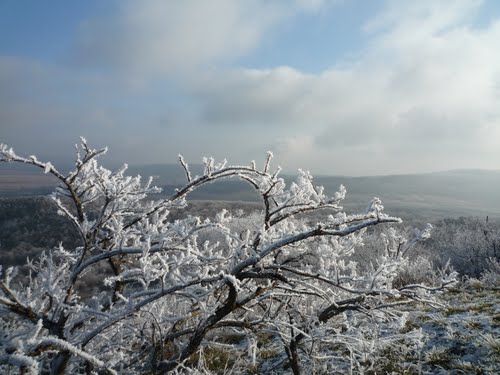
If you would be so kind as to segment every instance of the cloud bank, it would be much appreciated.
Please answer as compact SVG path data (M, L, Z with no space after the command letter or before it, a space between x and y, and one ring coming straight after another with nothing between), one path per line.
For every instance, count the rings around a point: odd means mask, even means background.
M283 1L241 1L219 0L200 2L188 1L168 3L162 1L120 2L114 13L81 22L68 60L56 67L18 58L0 57L0 119L3 141L41 149L81 134L111 145L112 152L130 162L152 162L173 161L179 151L194 160L208 153L242 162L272 149L286 169L307 168L316 173L359 175L368 174L407 173L458 168L500 168L500 51L497 46L500 35L500 20L477 22L484 2L473 0L425 0L408 4L389 0L359 28L364 32L365 46L341 60L332 61L328 70L304 73L291 65L258 69L240 64L241 58L256 53L265 40L277 41L289 23L299 22L302 16L314 17L342 6L342 2L296 0L292 6ZM26 137L33 132L42 133L36 140Z

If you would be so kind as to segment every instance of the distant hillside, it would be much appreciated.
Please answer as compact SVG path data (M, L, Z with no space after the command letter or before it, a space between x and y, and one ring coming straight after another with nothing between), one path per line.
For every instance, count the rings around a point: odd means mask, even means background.
M57 183L57 179L51 175L45 174L39 169L32 166L14 163L0 163L0 197L8 197L26 195L45 195L52 192Z
M500 171L472 170L457 170L445 172L423 174L358 177L332 176L315 176L315 184L324 186L326 191L333 194L341 183L347 187L348 195L344 205L347 211L363 210L374 196L381 198L387 212L403 217L416 216L422 218L434 218L468 216L490 216L494 218L500 218ZM38 170L12 164L1 164L0 169L0 196L11 196L48 194L57 183L54 179ZM255 191L242 181L228 180L223 183L212 184L192 193L191 198L196 200L257 201L258 197ZM156 165L131 166L127 172L132 175L139 174L145 178L151 176L155 177L155 184L164 188L164 195L170 194L178 187L185 183L186 179L183 169L177 164L154 164ZM192 176L202 174L202 165L191 165ZM291 181L294 176L284 176L287 181Z
M323 185L327 191L332 191L342 184L346 186L348 193L346 201L346 207L357 208L365 207L358 202L365 202L370 197L375 196L380 197L387 211L404 217L408 214L424 217L471 216L485 216L500 217L500 171L468 170L452 171L426 174L361 177L343 177L321 176L314 179L318 185Z
M334 193L341 183L346 186L348 193L344 206L349 211L363 210L368 204L372 197L378 197L382 199L387 211L403 217L413 216L433 218L464 216L488 216L500 218L500 171L474 170L456 170L443 172L424 174L357 177L337 176L315 176L315 184L324 186L327 192ZM244 182L234 180L210 185L192 193L192 199L209 200L230 200L253 201L258 200L258 194ZM186 182L183 170L177 165L150 165L143 167L130 167L130 173L146 176L152 175L156 177L157 184L164 187L166 194L173 192L175 188ZM192 165L192 175L201 174L202 170L202 165ZM289 182L295 178L289 175L283 177Z

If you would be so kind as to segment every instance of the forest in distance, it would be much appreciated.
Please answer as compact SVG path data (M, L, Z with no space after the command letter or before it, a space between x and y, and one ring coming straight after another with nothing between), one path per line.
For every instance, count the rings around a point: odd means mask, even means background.
M23 265L28 257L32 259L45 249L53 248L61 242L66 246L78 246L78 236L70 222L57 214L57 210L50 198L42 195L15 197L0 197L0 249L3 266ZM496 217L462 217L448 217L430 221L434 228L432 237L421 244L414 254L423 253L438 265L444 265L448 260L464 276L478 277L484 270L490 258L500 257L500 219ZM247 214L261 210L261 204L257 202L240 201L192 200L186 209L173 211L169 217L172 221L192 215L213 219L223 208L232 211L241 211ZM405 221L400 225L409 235L412 229L424 225L425 221L414 217ZM314 215L310 215L309 220L314 221Z
M131 169L108 170L97 163L102 150L93 150L83 138L74 171L62 172L50 163L20 156L2 144L0 169L6 193L0 197L0 322L4 335L0 337L0 370L30 373L89 373L266 374L285 373L420 374L461 373L492 374L500 371L500 225L494 204L481 206L481 199L493 199L496 172L460 171L429 175L424 183L413 176L348 178L347 192L335 177L312 177L307 171L281 178L271 168L272 153L261 170L255 166L233 166L207 159L199 172L180 159L185 180L163 185L162 193ZM394 189L406 185L412 201L423 186L435 200L422 205L403 204ZM480 199L456 207L467 187ZM389 203L365 196L370 189L387 192ZM15 162L30 164L34 173L11 167ZM456 182L457 176L472 175L477 182ZM53 188L55 178L59 186L50 197L44 191ZM444 205L456 204L454 209L435 207L441 200ZM487 185L477 183L480 174L486 176ZM438 195L454 191L447 202ZM15 189L15 175L25 178ZM478 215L466 215L473 206Z

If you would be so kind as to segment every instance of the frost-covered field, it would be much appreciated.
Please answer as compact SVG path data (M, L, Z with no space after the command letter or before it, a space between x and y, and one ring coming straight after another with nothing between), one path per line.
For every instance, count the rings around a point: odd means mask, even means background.
M448 303L447 307L436 311L423 307L419 310L411 314L411 319L407 322L411 326L421 327L426 339L422 352L422 367L423 373L432 373L445 374L449 373L466 374L500 374L500 288L492 286L477 280L471 280L443 295L443 300Z
M398 332L393 329L387 330L382 323L377 334L372 337L372 342L366 341L366 346L356 348L365 351L365 361L355 364L350 359L351 353L345 347L339 345L336 353L338 369L331 374L500 374L500 285L491 285L476 279L461 283L442 296L441 301L446 306L434 308L424 305L415 305L408 309L408 319ZM241 373L234 369L237 357L231 350L239 345L238 336L227 335L228 347L212 347L204 352L204 365L214 374ZM275 351L271 347L257 351L255 366L247 369L246 373L268 373L281 374L292 373L286 364L286 358L279 354L277 341ZM417 344L412 343L402 336L398 341L398 334L404 335L409 333L414 333L409 336L421 341ZM391 335L396 340L385 340L384 335Z

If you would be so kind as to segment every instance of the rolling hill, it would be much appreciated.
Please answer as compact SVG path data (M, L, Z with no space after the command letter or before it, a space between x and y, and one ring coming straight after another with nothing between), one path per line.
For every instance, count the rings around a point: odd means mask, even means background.
M374 195L381 198L387 212L403 217L414 216L422 218L434 218L468 216L489 216L493 218L500 218L500 170L455 170L444 172L421 174L357 177L339 176L316 176L314 181L318 185L323 185L327 192L334 193L340 184L346 186L348 193L344 206L348 212L364 209ZM54 178L35 169L12 164L0 165L0 197L48 194L54 187L57 182ZM233 180L228 180L222 183L212 184L192 193L191 198L198 200L240 201L258 201L258 194L244 182ZM185 182L185 174L180 166L172 164L152 164L140 166L130 166L128 173L132 175L153 176L157 185L164 188L162 195L168 195ZM193 175L202 173L201 165L191 165ZM283 176L288 182L294 179L292 175Z

